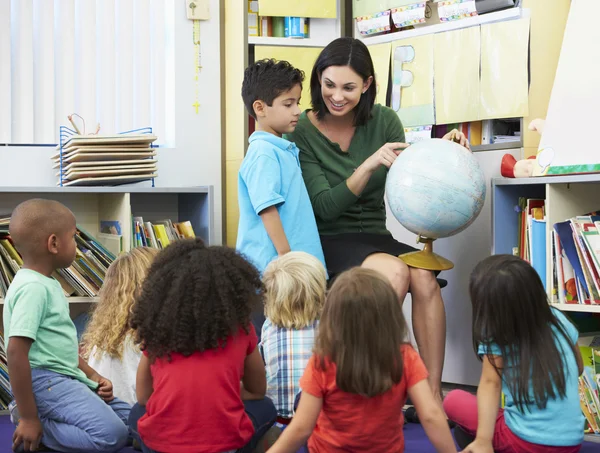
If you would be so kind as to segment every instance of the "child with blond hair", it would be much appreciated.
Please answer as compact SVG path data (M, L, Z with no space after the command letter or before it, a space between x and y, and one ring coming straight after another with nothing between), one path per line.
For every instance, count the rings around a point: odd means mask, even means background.
M299 381L312 354L316 329L325 297L327 283L325 270L320 260L306 252L291 252L271 262L266 269L263 278L265 289L265 310L266 320L262 328L261 347L266 366L267 378L267 396L273 400L281 422L287 423L293 414L294 399L299 392Z
M154 258L158 253L157 249L146 247L139 247L119 256L109 267L99 295L101 299L94 310L89 323L83 336L84 356L88 358L88 364L98 372L112 381L115 396L132 405L137 402L135 385L137 369L141 358L141 350L132 342L132 330L129 324L133 305Z

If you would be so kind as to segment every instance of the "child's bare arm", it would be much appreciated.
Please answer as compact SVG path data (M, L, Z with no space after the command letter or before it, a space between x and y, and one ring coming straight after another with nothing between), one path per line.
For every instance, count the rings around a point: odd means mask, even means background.
M274 445L269 449L269 453L295 453L305 444L312 433L323 405L323 400L310 394L303 392L301 396L298 408L289 426L285 429L280 437Z
M42 437L42 427L37 412L37 408L34 397L32 387L31 367L28 356L33 340L25 337L11 337L8 344L7 354L8 364L8 369L12 391L16 401L20 419L19 425L17 428L13 437L13 447L15 448L22 443L25 445L26 451L31 449L36 450Z
M450 431L446 418L442 409L435 399L427 380L423 379L408 389L408 393L411 400L414 404L420 420L429 439L439 453L456 453L455 444Z
M267 232L279 256L283 255L290 251L290 246L287 238L278 212L276 206L271 206L261 211L259 214Z
M256 347L253 352L246 357L244 365L244 375L242 379L242 400L256 400L264 398L266 391L266 377L265 368L258 347Z
M136 395L139 405L145 406L150 397L153 392L153 380L150 368L150 360L146 355L142 355L137 371L136 378Z

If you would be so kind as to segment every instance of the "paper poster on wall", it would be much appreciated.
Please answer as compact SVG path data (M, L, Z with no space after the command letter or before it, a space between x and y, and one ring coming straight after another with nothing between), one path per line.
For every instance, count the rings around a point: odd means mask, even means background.
M435 122L434 114L433 35L426 35L392 42L391 56L392 60L392 83L391 106L397 113L405 127L429 125Z
M374 66L377 86L377 96L375 102L382 105L386 105L386 98L388 87L391 44L388 43L374 45L368 46L368 48L372 58Z
M434 34L434 75L435 97L435 112L436 124L445 124L474 121L479 119L480 87L479 67L480 63L480 27L475 27Z
M419 0L353 0L352 5L352 11L353 17L369 16L383 11L416 3L419 3Z
M523 117L528 115L528 57L530 18L481 25L481 110L480 115L482 120L517 117Z
M596 0L572 0L564 35L563 42L545 123L534 168L534 176L600 172L600 153L597 148L595 133L600 120L600 90L598 90L598 74L600 74L600 59L595 56L594 43L600 42L600 28L596 20L600 15L600 3Z
M310 78L314 63L323 48L272 46L261 46L257 45L255 48L255 61L266 58L273 58L277 60L286 60L295 67L304 71L305 77L300 105L300 109L304 110L310 108L311 104L310 100L311 96L310 91Z
M304 0L300 1L280 0L259 0L259 16L289 16L315 18L336 18L338 14L337 7L337 0Z

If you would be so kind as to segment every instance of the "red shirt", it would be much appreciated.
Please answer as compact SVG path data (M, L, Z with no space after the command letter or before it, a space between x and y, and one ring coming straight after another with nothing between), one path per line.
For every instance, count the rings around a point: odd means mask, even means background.
M339 389L336 384L336 366L332 363L328 364L326 372L316 368L318 358L313 355L300 382L302 391L323 399L323 406L315 428L308 442L310 453L358 452L391 453L404 451L403 424L403 416L402 409L406 401L408 389L428 376L426 368L417 352L409 345L402 345L403 375L401 381L385 393L371 398L345 392Z
M243 376L245 358L256 348L257 338L254 328L250 325L248 335L240 328L239 333L228 338L225 347L195 353L188 357L174 353L170 362L165 358L157 359L151 366L154 390L146 405L146 414L138 421L138 430L145 444L151 449L167 453L172 452L190 453L221 452L240 448L247 444L254 433L254 426L245 411L240 392L240 382Z

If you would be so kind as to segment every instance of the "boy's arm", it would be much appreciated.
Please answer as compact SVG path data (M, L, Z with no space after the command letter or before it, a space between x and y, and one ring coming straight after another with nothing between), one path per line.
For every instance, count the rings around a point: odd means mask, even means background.
M136 380L136 395L139 405L145 406L153 392L153 380L150 367L150 360L146 355L142 355L137 371Z
M110 402L114 399L113 388L112 382L108 379L102 376L89 366L85 360L79 355L79 361L78 368L82 370L87 377L94 382L98 383L98 387L96 390L97 394L106 402Z
M19 445L23 444L25 451L33 451L37 450L43 433L41 423L38 417L37 408L34 397L32 387L31 367L28 356L33 340L29 338L15 336L10 338L7 351L8 369L12 391L16 402L20 420L13 436L13 450L16 450Z
M271 206L258 213L272 242L279 256L283 255L290 252L290 246L288 241L276 206Z
M87 378L97 383L100 376L94 369L90 367L86 361L80 356L78 357L79 359L78 368L83 371Z
M434 446L437 452L444 453L456 453L455 445L445 416L441 408L434 398L433 393L426 378L409 387L408 391L411 401L413 402L419 417L419 420L423 427L429 439Z
M269 453L295 453L306 443L312 432L315 426L323 404L323 400L306 392L302 392L297 410L289 426L283 432L274 445L269 449Z

